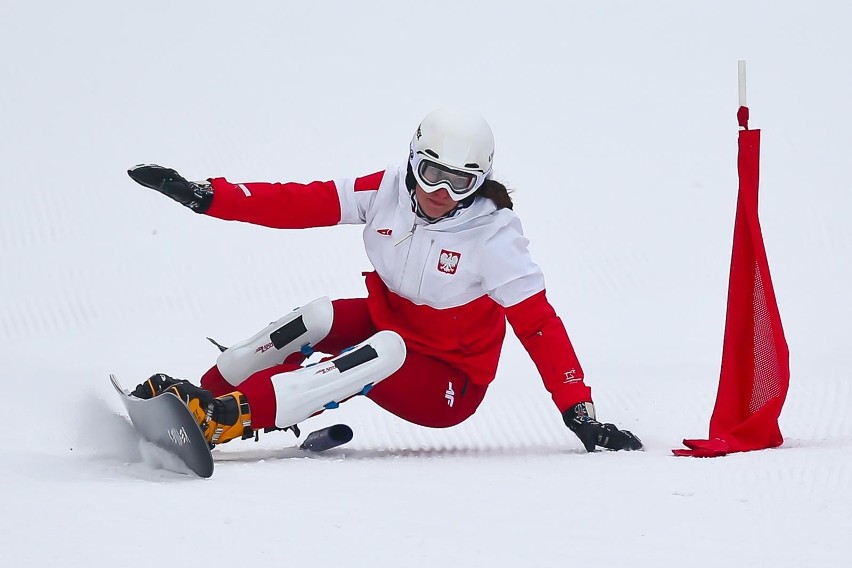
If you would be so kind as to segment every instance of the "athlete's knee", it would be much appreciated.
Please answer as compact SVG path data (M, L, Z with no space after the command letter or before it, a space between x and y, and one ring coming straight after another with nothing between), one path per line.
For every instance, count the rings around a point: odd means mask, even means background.
M274 388L276 403L276 425L280 427L290 426L324 410L336 408L340 403L356 395L368 393L375 385L391 375L400 368L405 360L406 348L403 340L396 332L385 330L378 333L331 359L306 367L273 375L271 381Z
M331 328L334 314L331 300L327 297L321 297L293 311L262 329L255 335L225 350L217 360L216 365L224 378L233 385L238 385L253 373L282 363L287 356L301 351L309 355L311 347L327 336Z

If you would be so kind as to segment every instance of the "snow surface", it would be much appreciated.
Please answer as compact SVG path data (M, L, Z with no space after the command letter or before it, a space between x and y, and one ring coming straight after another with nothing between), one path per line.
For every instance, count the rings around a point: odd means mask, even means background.
M842 2L539 2L213 2L4 2L0 3L0 298L0 358L3 404L0 444L0 563L4 566L523 566L849 566L852 549L852 358L850 136L850 5ZM489 119L497 136L496 175L511 186L535 256L547 275L549 297L567 324L593 390L600 417L633 430L646 442L646 452L586 454L563 425L523 348L509 337L496 381L477 415L458 428L436 432L408 425L359 398L302 425L308 430L343 421L356 431L353 443L321 457L304 457L288 432L220 447L214 477L205 481L151 467L163 457L136 441L106 377L113 371L128 385L156 371L197 379L216 357L207 335L227 344L244 338L281 314L320 295L363 296L361 272L369 268L356 227L277 232L198 216L129 180L124 170L142 161L170 165L193 179L222 174L235 181L320 179L368 173L405 159L409 137L422 115L445 103L475 108ZM736 191L737 59L747 59L751 126L763 129L761 216L775 286L791 352L792 382L782 421L786 442L778 449L703 461L671 456L683 437L705 437L717 386Z

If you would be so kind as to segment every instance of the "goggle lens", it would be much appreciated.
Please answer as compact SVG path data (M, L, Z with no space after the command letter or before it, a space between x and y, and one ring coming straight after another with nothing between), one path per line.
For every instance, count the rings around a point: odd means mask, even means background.
M477 177L475 174L451 169L441 165L426 160L422 160L419 166L419 173L421 178L427 183L434 186L444 182L450 185L451 189L457 193L464 193L468 191L475 185Z

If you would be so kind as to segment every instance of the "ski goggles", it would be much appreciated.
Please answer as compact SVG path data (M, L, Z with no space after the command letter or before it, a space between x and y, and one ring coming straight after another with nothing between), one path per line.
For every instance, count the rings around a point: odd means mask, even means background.
M473 172L452 168L433 161L420 154L415 154L411 161L412 170L421 187L425 192L430 193L442 188L447 189L453 201L459 201L473 194L484 182L491 172Z

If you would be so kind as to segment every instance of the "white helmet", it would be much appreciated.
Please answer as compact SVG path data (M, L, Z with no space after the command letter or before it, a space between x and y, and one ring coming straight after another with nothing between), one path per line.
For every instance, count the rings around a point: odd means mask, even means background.
M488 124L480 115L460 110L443 108L432 112L423 119L412 138L410 148L410 166L417 182L424 191L430 193L442 188L447 189L453 200L460 201L473 194L491 176L494 151L494 136Z

